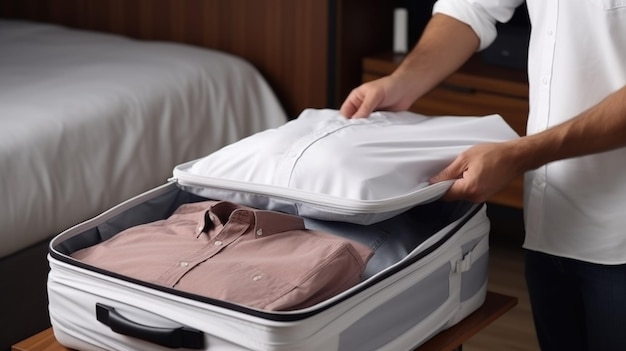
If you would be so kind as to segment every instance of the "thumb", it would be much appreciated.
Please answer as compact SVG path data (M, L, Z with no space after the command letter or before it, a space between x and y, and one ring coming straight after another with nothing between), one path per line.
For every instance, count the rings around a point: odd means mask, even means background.
M461 178L464 170L459 163L455 161L447 167L434 176L429 179L429 182L432 184L448 180L453 180Z
M455 161L436 175L430 178L429 181L432 184L449 180L454 180L454 181L442 197L442 199L447 201L454 200L460 198L459 192L459 188L463 186L459 182L463 175L464 169L460 165L461 163Z

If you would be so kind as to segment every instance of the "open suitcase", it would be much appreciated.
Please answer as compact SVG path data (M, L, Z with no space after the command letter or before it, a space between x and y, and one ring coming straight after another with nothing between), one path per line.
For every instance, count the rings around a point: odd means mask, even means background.
M48 292L50 318L57 341L70 348L80 350L163 350L172 349L229 350L325 350L412 350L439 332L452 326L482 305L486 294L489 241L489 225L485 204L435 201L448 188L440 183L390 201L339 201L334 197L321 198L316 194L288 191L244 183L205 179L189 173L190 164L183 164L174 169L174 178L167 183L129 200L56 236L50 243ZM370 223L358 223L303 216L307 228L321 230L359 242L374 249L374 254L367 264L361 282L329 299L305 308L287 311L268 311L197 295L141 281L90 266L70 256L76 251L100 243L131 227L167 218L182 204L210 199L224 199L229 193L236 204L262 198L258 203L269 204L268 197L277 208L309 214L312 209L343 218L345 213L363 215L374 210L385 215ZM239 192L232 192L233 185L246 188Z
M128 227L164 218L181 203L200 200L197 196L181 189L174 183L168 183L117 206L97 217L65 231L52 240L49 258L51 268L48 286L50 316L56 338L63 345L76 350L158 350L172 348L218 350L408 350L421 344L438 332L455 324L483 304L486 291L487 275L489 222L483 205L435 202L369 227L368 239L374 240L396 235L400 237L413 239L415 247L398 261L393 262L406 248L402 243L387 241L387 247L381 245L368 264L363 282L324 302L302 310L270 313L150 285L104 273L69 257L75 250L101 241ZM364 229L358 225L340 224L335 230L349 236L362 235ZM390 229L397 222L403 222L401 216L412 216L411 222L422 223L421 227ZM332 227L337 224L321 221L310 221L311 226Z

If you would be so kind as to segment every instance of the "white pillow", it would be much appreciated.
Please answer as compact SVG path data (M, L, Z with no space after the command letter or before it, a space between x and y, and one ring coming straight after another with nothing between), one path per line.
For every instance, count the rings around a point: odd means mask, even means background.
M434 200L443 194L451 185L451 181L429 185L428 179L447 166L462 151L475 144L508 140L519 137L499 115L481 117L429 117L409 112L375 112L369 118L347 119L341 116L337 110L325 109L306 109L295 119L277 128L265 130L227 146L199 160L177 167L174 176L192 191L206 197L232 201L254 207L287 212L317 219L338 220L362 224L368 224L386 219L418 204Z

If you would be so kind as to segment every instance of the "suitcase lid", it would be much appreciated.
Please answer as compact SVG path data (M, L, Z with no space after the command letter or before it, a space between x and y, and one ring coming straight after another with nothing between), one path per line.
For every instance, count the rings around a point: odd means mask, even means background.
M297 118L277 128L265 130L226 146L202 158L176 166L173 173L179 185L189 191L208 198L225 200L253 207L281 211L311 218L365 224L370 224L390 218L414 206L434 201L444 194L452 184L453 180L430 184L428 179L450 164L462 151L478 143L504 141L519 137L499 115L480 117L430 117L409 112L375 112L369 118L346 119L336 110L307 109Z

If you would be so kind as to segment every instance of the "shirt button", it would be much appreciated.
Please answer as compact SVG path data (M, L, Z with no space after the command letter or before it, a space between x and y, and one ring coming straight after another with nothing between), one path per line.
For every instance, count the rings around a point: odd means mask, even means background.
M256 233L258 236L262 236L263 235L263 231L262 228L259 228L256 232Z
M554 33L552 29L548 29L547 31L547 35L552 36Z
M548 84L549 80L549 77L548 76L544 76L542 79L542 83L545 85Z
M252 280L254 281L258 281L262 279L262 276L260 275L257 275L253 276Z
M290 152L289 151L288 156L294 158L292 157L296 157L297 153L295 152Z
M185 261L181 261L180 264L181 267L186 267L190 264L189 263Z
M533 184L538 187L544 187L546 184L544 178L540 176L538 176L533 180Z
M216 241L215 240L214 245L219 246L221 246L223 244L222 241Z

